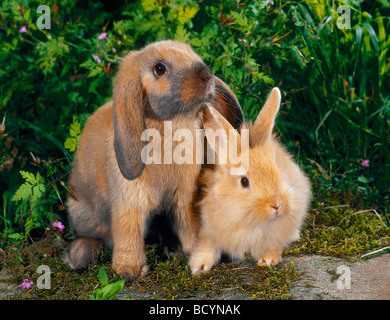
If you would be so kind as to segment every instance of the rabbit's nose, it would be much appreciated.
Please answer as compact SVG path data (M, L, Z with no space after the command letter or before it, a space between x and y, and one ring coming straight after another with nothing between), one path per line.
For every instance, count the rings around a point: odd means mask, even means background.
M272 209L273 208L274 209L276 214L277 214L280 207L280 204L278 203L275 205L270 205Z
M204 84L209 84L212 76L211 74L207 69L203 69L198 75L202 82L206 83Z
M209 84L212 77L213 76L210 70L203 64L196 64L195 69L196 72L200 80L206 84Z

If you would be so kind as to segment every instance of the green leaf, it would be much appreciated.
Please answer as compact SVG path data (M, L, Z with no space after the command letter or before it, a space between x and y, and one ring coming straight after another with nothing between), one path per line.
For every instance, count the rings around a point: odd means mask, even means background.
M120 293L124 286L125 282L125 280L120 280L114 283L110 284L109 284L102 288L102 296L104 300L110 300L114 298L118 293Z
M39 199L42 195L44 193L45 189L44 185L43 185L39 184L41 185L36 185L32 187L33 193L32 191L31 202L35 202L34 203L39 200Z
M28 199L32 194L32 189L30 184L26 183L24 183L17 189L12 199L12 201L19 201Z
M102 297L102 289L99 288L95 290L94 291L90 299L91 300L103 300Z
M149 12L153 11L158 8L158 4L156 0L142 0L142 6L145 12Z
M70 152L74 152L76 149L76 144L77 146L76 139L72 138L67 138L64 143L64 147L70 151Z
M193 18L199 10L199 8L186 6L187 7L179 6L178 9L178 18L177 16L178 21L182 24L189 24Z
M27 22L29 20L31 12L31 8L30 8L25 12L24 17L24 18Z
M22 257L18 254L17 256L20 263L24 264L24 261Z
M81 124L80 124L75 116L73 116L73 122L70 126L69 133L71 137L66 139L63 146L71 152L73 152L77 149L79 142L81 134Z
M102 284L102 288L99 288L94 291L90 299L93 300L110 300L114 298L123 288L125 284L125 280L120 280L114 283L109 284L107 274L103 267L99 271L99 278Z
M7 238L18 241L25 239L27 237L24 234L20 233L13 233L7 236L9 237Z
M182 24L180 24L177 28L176 32L174 36L174 39L181 42L188 42L190 39L190 34L188 33L187 32Z
M361 48L362 38L363 34L363 30L361 26L359 25L357 25L356 28L355 33L356 31L356 51L355 56L356 62L355 60L355 65L354 69L356 73L357 66L359 59L358 59Z
M103 288L105 286L108 285L108 277L106 272L104 268L100 268L99 273L99 278Z
M231 28L240 30L244 32L248 31L250 27L248 22L248 18L245 15L238 12L231 12L231 18L235 20L231 23Z
M46 190L43 179L38 171L35 177L34 174L24 171L19 172L26 181L17 189L12 199L14 201L21 201L30 199L31 204L30 207L32 207L39 199Z
M24 227L25 225L25 235L28 236L30 232L33 228L34 224L33 218L30 216L29 216L26 221Z
M375 31L371 25L367 23L363 23L363 25L366 29L368 32L370 36L370 38L374 46L375 51L378 57L379 57L379 46L378 41L379 41Z
M359 176L357 179L358 181L366 184L367 183L369 183L373 181L375 179L371 178L367 178L364 176Z
M31 184L33 184L37 182L35 177L34 174L33 174L29 172L24 171L20 171L20 173L25 180Z

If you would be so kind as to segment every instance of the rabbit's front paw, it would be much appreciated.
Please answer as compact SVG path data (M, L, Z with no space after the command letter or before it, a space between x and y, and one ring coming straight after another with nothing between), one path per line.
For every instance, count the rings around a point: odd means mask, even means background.
M146 264L146 259L135 258L134 256L123 253L123 254L118 253L113 255L113 261L112 265L113 269L118 275L122 276L126 279L132 281L139 277L144 276L148 271L148 267Z
M260 266L265 266L276 265L282 261L281 255L281 251L279 250L268 250L264 252L257 261L257 265Z
M193 275L198 274L209 271L215 263L215 259L212 254L208 253L204 253L200 254L196 254L191 257L189 263L190 268Z

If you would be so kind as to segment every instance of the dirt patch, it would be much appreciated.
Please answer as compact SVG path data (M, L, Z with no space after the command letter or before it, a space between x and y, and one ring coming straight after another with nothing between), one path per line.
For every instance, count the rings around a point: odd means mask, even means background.
M4 267L0 272L0 299L9 298L16 295L21 294L22 290L16 284L9 282L12 277L9 273Z
M334 299L351 300L390 300L390 254L384 254L368 260L359 260L352 262L342 259L313 255L309 255L294 257L290 257L289 260L293 261L296 269L302 272L300 280L294 283L289 293L296 299L303 300L323 299L330 300Z

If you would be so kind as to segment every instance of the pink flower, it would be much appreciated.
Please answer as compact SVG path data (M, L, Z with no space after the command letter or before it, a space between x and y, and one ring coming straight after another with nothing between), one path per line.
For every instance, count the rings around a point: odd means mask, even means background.
M23 26L22 27L19 31L21 33L26 33L27 31L27 29L25 25Z
M60 222L54 222L53 225L54 227L58 228L61 233L63 231L65 227L62 223L63 222L58 221Z
M96 60L100 65L101 62L100 58L96 55L92 54L93 59Z
M365 167L369 167L369 162L371 161L367 160L363 160L365 161L362 161L361 165Z
M100 34L98 38L100 39L98 40L102 40L106 38L106 33L104 32Z
M21 287L23 289L29 289L33 283L34 282L28 279L24 279L24 281L18 286Z

